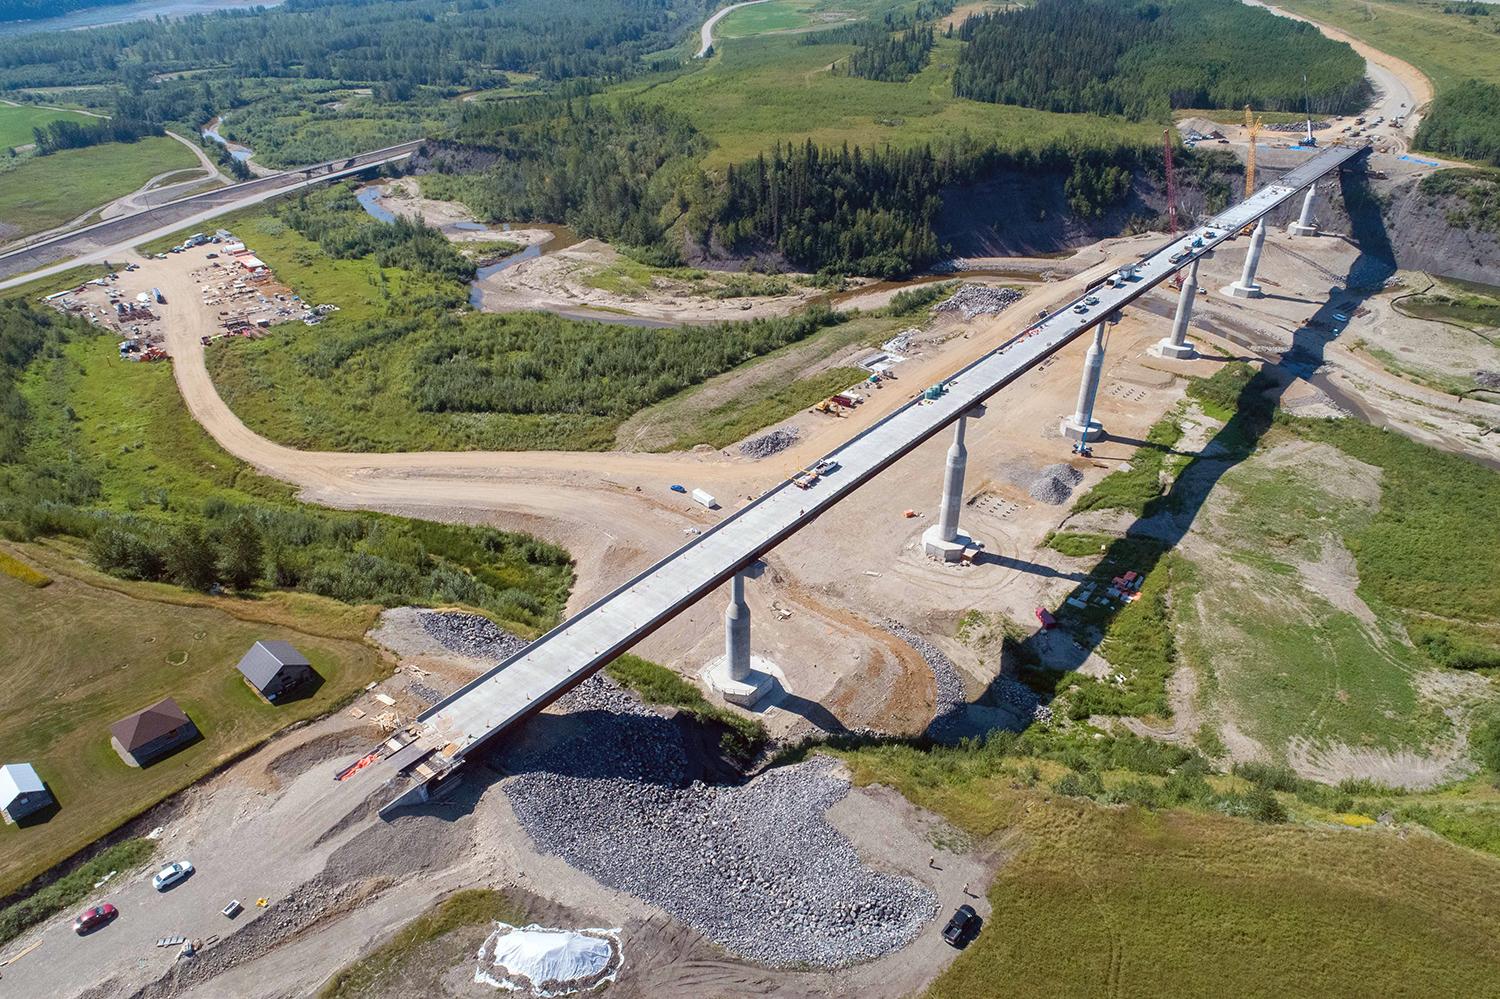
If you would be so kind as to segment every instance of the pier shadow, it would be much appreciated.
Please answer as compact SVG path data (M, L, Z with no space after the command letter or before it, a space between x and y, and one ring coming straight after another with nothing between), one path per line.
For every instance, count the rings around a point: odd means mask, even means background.
M1147 577L1187 535L1222 476L1252 455L1273 424L1280 400L1296 381L1309 378L1324 364L1326 347L1347 325L1333 318L1336 313L1351 313L1383 288L1396 269L1394 254L1377 202L1362 171L1342 171L1339 178L1344 203L1353 223L1353 236L1361 251L1341 285L1332 286L1312 316L1292 332L1291 345L1265 360L1261 368L1239 391L1233 416L1180 471L1166 491L1147 502L1123 536L1108 545L1098 565L1072 590L1055 613L1077 643L1070 648L1052 642L1043 656L1035 632L1019 643L1022 681L1046 702L1072 681L1072 674L1096 651L1113 620L1127 605L1105 607L1084 601L1081 595L1090 584L1096 593L1110 586L1111 579L1129 569ZM979 697L979 704L1000 701L999 678Z

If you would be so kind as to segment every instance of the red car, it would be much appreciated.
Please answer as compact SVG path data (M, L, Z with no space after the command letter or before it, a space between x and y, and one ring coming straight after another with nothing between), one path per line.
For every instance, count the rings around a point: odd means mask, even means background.
M88 908L74 920L73 929L78 935L84 935L109 923L119 914L116 907L108 903Z

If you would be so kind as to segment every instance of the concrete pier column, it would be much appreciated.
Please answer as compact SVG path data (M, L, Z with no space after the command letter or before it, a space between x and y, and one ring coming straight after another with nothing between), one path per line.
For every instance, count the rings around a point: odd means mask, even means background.
M1266 224L1263 216L1253 233L1240 280L1226 289L1229 296L1243 298L1258 298L1263 296L1263 289L1255 283L1256 272L1262 252L1266 234Z
M764 563L757 560L734 574L731 579L731 596L724 615L725 633L725 655L708 666L705 676L710 686L721 693L727 701L750 707L770 690L774 678L764 668L758 669L752 665L751 644L751 615L745 596L745 579L760 578L766 568Z
M1185 359L1192 357L1195 352L1194 346L1185 339L1198 289L1198 274L1200 259L1194 259L1188 268L1180 292L1171 335L1157 343L1154 353L1166 358Z
M1102 425L1093 419L1093 412L1101 377L1105 351L1103 342L1104 326L1101 322L1094 329L1094 339L1087 352L1074 414L1062 422L1060 430L1064 436L1074 440L1093 441L1103 435Z
M736 573L732 579L731 598L725 612L726 668L731 680L742 682L748 677L750 670L750 611L745 600L744 573Z
M928 528L923 535L924 551L930 556L941 558L946 561L959 561L965 549L976 546L972 540L959 532L959 517L963 502L964 483L967 461L967 449L965 443L966 426L968 419L983 415L983 407L977 407L960 416L955 426L954 439L947 453L942 495L937 523Z
M1289 227L1289 233L1294 236L1318 236L1318 228L1313 219L1313 207L1316 191L1316 184L1310 184L1306 190L1302 204L1298 220Z
M960 417L956 425L954 440L947 453L942 497L938 524L940 541L950 542L956 539L958 532L958 520L963 497L963 490L967 459L967 450L964 442L966 429L967 417Z

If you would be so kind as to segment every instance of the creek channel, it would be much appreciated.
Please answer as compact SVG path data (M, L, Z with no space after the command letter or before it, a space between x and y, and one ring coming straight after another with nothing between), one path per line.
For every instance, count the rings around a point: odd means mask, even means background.
M476 310L485 311L485 280L523 262L565 249L581 241L582 237L566 226L544 223L526 223L520 228L548 231L552 238L525 247L516 252L490 261L477 268L475 277L469 286L469 304ZM999 278L1019 284L1035 284L1039 275L1032 269L977 268L959 273L927 274L900 281L881 281L818 297L814 301L837 308L847 301L874 293L891 292L932 284L977 277ZM543 310L561 318L651 328L669 328L694 324L591 309L561 309L556 307ZM356 193L357 201L372 218L385 223L394 223L398 215L382 203L382 188L374 184L360 188ZM443 232L482 233L502 241L513 227L509 222L491 226L471 221L459 221L437 226Z

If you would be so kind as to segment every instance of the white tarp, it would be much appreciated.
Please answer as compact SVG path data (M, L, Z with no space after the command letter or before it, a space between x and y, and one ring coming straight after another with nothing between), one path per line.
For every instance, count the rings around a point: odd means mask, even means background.
M479 949L475 982L511 991L524 990L538 996L559 996L596 987L615 978L622 961L618 929L590 929L575 931L549 928L534 924L520 928L497 922L496 929Z

